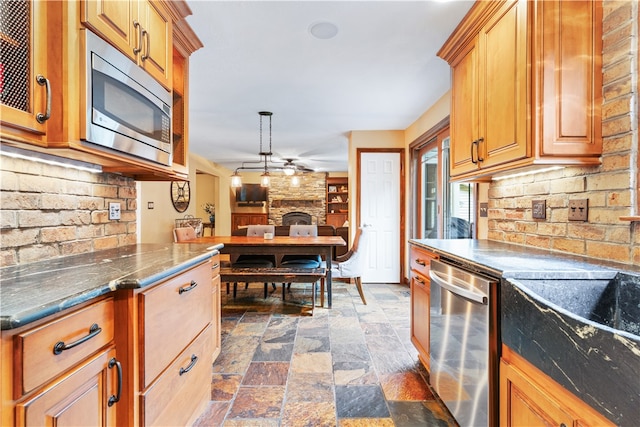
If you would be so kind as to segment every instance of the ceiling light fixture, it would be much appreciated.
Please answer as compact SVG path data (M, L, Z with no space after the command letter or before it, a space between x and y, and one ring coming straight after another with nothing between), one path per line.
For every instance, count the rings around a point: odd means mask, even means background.
M285 159L286 161L283 165L272 161L272 112L262 111L258 113L260 117L259 139L260 145L259 156L259 160L243 162L241 166L235 170L231 178L231 187L238 188L242 186L242 179L239 173L240 170L263 170L260 179L260 185L263 187L269 187L271 183L270 169L276 169L281 170L286 176L293 176L299 168L293 163L292 159ZM263 120L266 116L269 120L269 141L268 150L263 149ZM307 170L303 167L300 167L301 170Z

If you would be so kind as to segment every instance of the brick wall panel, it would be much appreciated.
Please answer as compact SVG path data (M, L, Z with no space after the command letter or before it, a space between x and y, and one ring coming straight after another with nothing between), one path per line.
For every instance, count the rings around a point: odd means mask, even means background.
M97 174L24 160L3 157L0 214L2 230L1 236L2 250L0 260L1 266L25 263L60 256L116 247L125 244L135 244L137 239L135 206L136 190L135 181L119 175L109 174ZM116 201L131 210L124 210L121 221L109 221L107 209L109 201ZM120 193L127 198L119 198Z

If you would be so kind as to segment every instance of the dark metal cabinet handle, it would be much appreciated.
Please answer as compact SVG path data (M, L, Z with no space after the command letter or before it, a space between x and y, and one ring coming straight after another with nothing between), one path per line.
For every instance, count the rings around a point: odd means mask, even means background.
M116 366L117 370L118 380L117 394L109 397L108 404L109 407L116 403L120 401L122 389L122 369L121 364L116 358L112 358L108 364L108 368L110 369Z
M41 86L45 86L46 92L46 109L45 113L36 113L36 120L41 124L48 120L51 116L51 90L50 83L48 79L41 75L36 75L36 82Z
M179 290L179 294L190 291L196 287L198 283L192 280L190 284L190 286L184 287L180 287Z
M424 267L425 265L426 267L426 262L424 260L420 259L416 259L415 262L417 264Z
M144 61L149 58L150 52L150 36L146 29L143 29L141 35L142 33L142 39L146 39L146 43L145 50L142 56L141 55L141 60Z
M133 51L134 55L138 55L142 49L141 47L142 43L142 28L139 22L135 20L134 20L133 24L134 28L138 30L138 42L136 47L134 47Z
M194 354L192 354L190 364L185 368L180 367L179 374L181 376L186 373L190 371L196 364L198 360L198 357Z
M424 286L426 285L425 281L423 281L420 277L416 277L413 279L421 285Z
M480 157L479 152L480 143L484 142L484 138L480 137L476 142L477 142L476 146L477 162L483 162L484 160L484 158Z
M478 164L478 162L475 158L474 154L478 153L477 152L478 140L474 140L471 144L471 154L470 152L471 158L471 162L474 164ZM475 151L474 149L475 147Z
M98 335L102 330L98 325L94 323L91 326L89 330L89 334L82 338L70 344L65 344L62 340L56 343L53 348L53 354L58 355L64 351L70 349L79 345Z
M213 265L212 268L212 269L216 269L219 268L220 264L218 263L217 263Z

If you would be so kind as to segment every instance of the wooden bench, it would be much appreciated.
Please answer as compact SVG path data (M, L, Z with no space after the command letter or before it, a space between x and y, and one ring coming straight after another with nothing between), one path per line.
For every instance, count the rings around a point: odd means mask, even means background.
M233 283L242 282L261 282L265 283L264 297L267 298L267 282L292 283L312 283L312 314L316 303L315 300L317 282L326 276L326 268L319 268L311 269L307 268L283 267L259 268L252 267L248 268L223 266L220 270L220 276L221 282ZM285 287L283 284L283 301L285 298ZM236 296L236 286L234 286L234 299Z

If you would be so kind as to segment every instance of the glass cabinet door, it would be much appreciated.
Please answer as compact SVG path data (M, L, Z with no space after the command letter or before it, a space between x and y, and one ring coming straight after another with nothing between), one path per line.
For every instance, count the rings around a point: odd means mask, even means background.
M44 133L46 128L45 124L50 114L49 108L51 101L50 83L47 78L46 61L46 37L47 33L46 14L47 2L20 0L0 0L0 112L3 126L7 125L38 133Z

